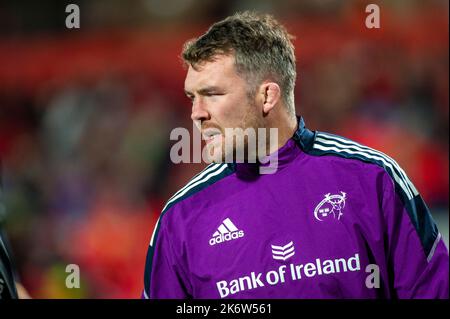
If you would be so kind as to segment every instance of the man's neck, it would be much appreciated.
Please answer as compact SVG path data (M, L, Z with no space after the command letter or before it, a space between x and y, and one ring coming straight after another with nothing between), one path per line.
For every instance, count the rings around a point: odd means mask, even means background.
M270 139L267 140L267 145L266 149L269 150L267 155L271 154L275 152L285 145L288 140L293 137L294 134L298 128L298 124L296 116L292 117L286 115L278 121L269 126L269 134L270 132L270 127L277 128L278 134L278 143L270 143Z

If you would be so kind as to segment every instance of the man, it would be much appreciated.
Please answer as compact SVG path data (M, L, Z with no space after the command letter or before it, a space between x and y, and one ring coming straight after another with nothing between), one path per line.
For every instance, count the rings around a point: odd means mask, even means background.
M17 299L18 297L16 286L14 280L14 275L12 269L11 262L9 257L8 252L3 235L0 228L0 299Z
M0 299L32 299L28 292L25 288L20 282L16 270L14 266L13 259L11 255L8 242L7 237L3 231L2 228L3 221L5 208L3 204L2 177L1 171L2 166L0 160Z
M208 153L216 163L210 165L167 201L155 228L148 249L143 297L148 298L448 298L448 252L428 209L415 187L397 163L385 154L341 137L307 129L302 118L295 117L294 90L296 74L294 50L286 31L273 17L246 12L237 14L214 24L204 35L184 45L183 58L188 68L184 90L192 102L192 119L198 124L207 145ZM229 128L253 129L264 128L278 128L278 143L269 147L264 157L253 163L249 161L250 151L243 162L220 163L230 156L252 149L247 135L242 146L229 137ZM263 175L260 168L276 157L276 171ZM265 144L257 140L257 150Z
M3 213L4 207L2 203L2 191L1 168L1 160L0 163L0 299L17 299L18 295L14 278L15 274L14 274L11 260L9 252L7 247L6 238L3 233L2 230Z

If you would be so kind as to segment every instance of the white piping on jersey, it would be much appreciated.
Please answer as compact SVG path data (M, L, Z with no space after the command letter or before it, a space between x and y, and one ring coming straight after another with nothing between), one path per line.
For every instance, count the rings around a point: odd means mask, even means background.
M171 197L167 200L169 201L179 194L183 190L194 182L200 179L208 173L216 169L221 165L219 164L213 163L209 165L205 168L205 169L193 177L185 186L180 189Z
M318 141L324 143L328 145L335 145L330 147L323 146L319 144L314 144L314 148L326 151L328 150L333 151L359 155L371 159L380 160L388 167L392 170L393 176L395 180L401 187L405 192L410 200L414 198L414 196L410 188L405 185L405 182L408 183L393 170L393 164L398 170L398 166L389 161L385 158L381 156L373 155L373 153L370 153L361 149L356 146L352 146L344 145L334 141L321 139L320 137L315 139ZM352 148L359 149L362 151L356 151L349 149Z
M162 211L164 211L168 206L171 203L177 199L181 197L191 189L200 184L205 182L211 178L219 174L227 168L229 166L226 164L221 164L222 166L218 169L213 172L209 171L207 172L211 172L201 179L193 183L189 183L189 186L185 187L183 191L179 192L178 191L178 195L175 195L167 202ZM161 215L160 215L155 225L155 227L151 238L150 245L151 246L153 246L154 239L158 226L159 220L160 222Z
M427 262L431 262L429 261L431 260L433 256L438 243L439 242L441 238L441 234L439 232L438 235L434 243L433 242L432 250L431 248L430 252L427 257Z
M354 147L367 152L374 155L378 155L384 158L392 164L399 172L404 181L406 182L414 196L417 196L419 193L405 172L398 164L394 159L388 156L388 155L377 150L363 145L356 142L344 139L339 137L324 133L319 132L318 136L329 140L340 141L349 144L354 145Z
M6 246L3 242L1 236L0 237L0 245L1 245L3 250L5 253L7 257L7 258L11 260L10 256L8 254L8 250L7 252Z

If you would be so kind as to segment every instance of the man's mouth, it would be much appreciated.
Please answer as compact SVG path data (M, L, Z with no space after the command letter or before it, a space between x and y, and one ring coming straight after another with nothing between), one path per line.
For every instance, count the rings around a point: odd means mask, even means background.
M206 129L202 134L204 141L205 139L206 144L208 144L212 142L222 135L219 129Z

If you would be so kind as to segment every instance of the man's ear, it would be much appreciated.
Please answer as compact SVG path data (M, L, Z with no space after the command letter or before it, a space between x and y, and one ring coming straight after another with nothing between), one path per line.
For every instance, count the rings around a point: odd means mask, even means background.
M263 109L263 113L267 114L272 110L279 101L281 96L281 92L280 88L278 84L274 82L269 82L262 84L261 89L264 96Z

